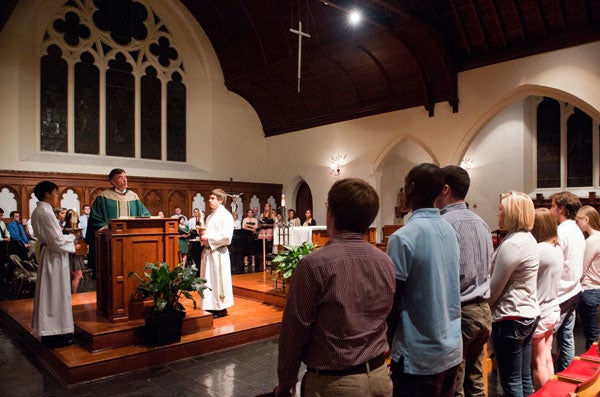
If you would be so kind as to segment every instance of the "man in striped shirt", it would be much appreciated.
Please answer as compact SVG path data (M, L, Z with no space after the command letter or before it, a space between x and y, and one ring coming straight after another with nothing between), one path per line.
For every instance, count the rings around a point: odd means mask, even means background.
M465 200L470 184L470 178L466 170L454 165L450 165L442 168L445 179L445 183L441 193L436 200L436 207L441 209L442 218L449 222L455 230L458 236L460 255L459 263L460 269L460 281L461 325L463 344L463 360L460 366L455 386L455 396L486 397L483 379L482 368L483 347L489 338L491 330L491 311L486 299L490 298L490 263L493 249L490 229L484 220L467 207Z
M384 353L389 350L386 338L386 318L392 306L395 288L393 265L389 257L364 239L364 234L373 221L379 209L379 198L374 189L365 181L358 179L343 179L334 184L328 194L326 222L330 239L324 247L303 258L295 271L285 306L279 340L278 373L279 383L275 391L276 396L291 395L295 387L301 361L307 365L307 371L303 379L304 395L342 395L346 397L391 396L392 386L384 360Z

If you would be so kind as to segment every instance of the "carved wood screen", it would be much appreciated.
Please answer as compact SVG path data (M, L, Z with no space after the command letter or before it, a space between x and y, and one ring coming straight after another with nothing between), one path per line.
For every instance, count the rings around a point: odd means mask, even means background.
M282 184L277 184L227 181L182 179L168 178L141 177L128 175L128 187L137 194L153 216L162 210L167 217L174 213L174 206L180 206L184 215L191 216L193 198L199 193L208 203L208 197L213 189L220 188L229 193L242 194L241 200L244 210L248 208L250 199L254 194L262 202L266 202L270 196L278 199L282 193ZM16 202L16 207L25 219L29 218L31 195L36 184L43 180L48 180L58 184L60 197L71 189L78 197L81 207L85 204L91 205L98 194L107 188L112 187L106 175L39 172L0 170L0 192L11 192ZM225 206L230 211L230 199ZM5 208L5 216L8 217L9 213Z

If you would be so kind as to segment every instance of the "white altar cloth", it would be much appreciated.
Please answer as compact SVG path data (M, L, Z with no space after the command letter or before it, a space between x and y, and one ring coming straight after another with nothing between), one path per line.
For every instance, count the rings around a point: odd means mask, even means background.
M289 243L284 245L299 246L304 242L312 242L312 234L313 230L326 230L326 226L294 226L289 228ZM283 237L280 232L280 228L274 228L274 247L280 244L284 244Z

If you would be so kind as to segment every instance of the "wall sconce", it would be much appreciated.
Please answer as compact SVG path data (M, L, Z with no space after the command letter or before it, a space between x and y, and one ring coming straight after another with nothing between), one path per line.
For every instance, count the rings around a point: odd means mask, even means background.
M473 165L473 161L471 158L467 157L465 157L461 162L460 167L464 169L465 170L469 170Z
M342 173L341 168L344 164L347 155L345 154L343 155L339 154L331 157L332 162L330 171L331 175L338 176Z

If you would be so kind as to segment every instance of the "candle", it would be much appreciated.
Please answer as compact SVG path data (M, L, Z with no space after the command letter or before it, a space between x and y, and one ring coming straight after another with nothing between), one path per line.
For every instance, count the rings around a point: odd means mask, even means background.
M284 207L285 207L285 196L286 195L282 194L281 199L281 206Z

